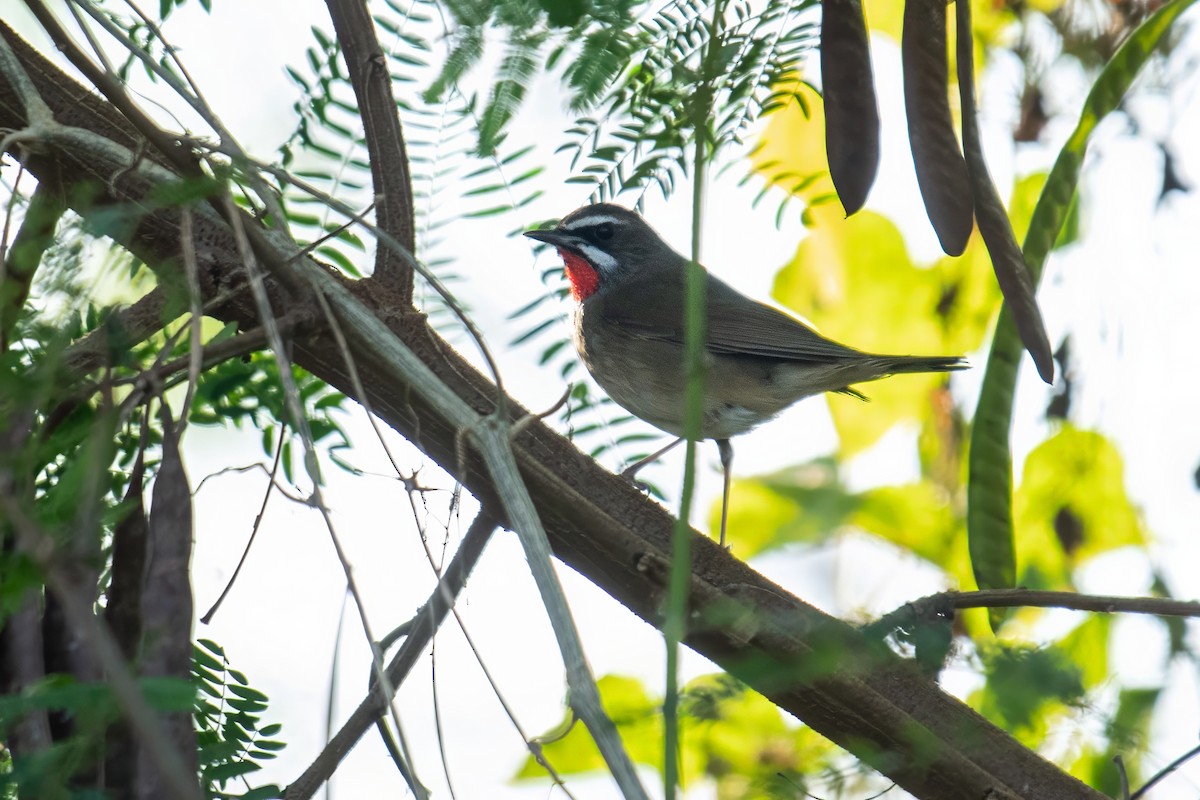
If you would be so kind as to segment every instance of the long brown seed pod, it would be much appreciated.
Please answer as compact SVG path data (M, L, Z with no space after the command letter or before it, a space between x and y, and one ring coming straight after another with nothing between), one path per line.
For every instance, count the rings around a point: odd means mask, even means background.
M873 79L866 25L860 0L823 0L820 54L825 113L827 154L831 177L847 215L853 214L862 207L876 176L879 160L879 115Z
M902 56L904 87L910 145L920 189L926 210L944 252L957 256L963 252L973 227L974 210L967 169L953 126L948 94L947 20L945 0L906 0L902 38Z

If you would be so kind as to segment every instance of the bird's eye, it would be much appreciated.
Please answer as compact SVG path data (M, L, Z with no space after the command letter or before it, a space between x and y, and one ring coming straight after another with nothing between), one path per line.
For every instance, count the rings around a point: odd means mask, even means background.
M595 235L597 239L604 241L610 240L612 238L614 231L612 223L606 223L599 224L595 229Z

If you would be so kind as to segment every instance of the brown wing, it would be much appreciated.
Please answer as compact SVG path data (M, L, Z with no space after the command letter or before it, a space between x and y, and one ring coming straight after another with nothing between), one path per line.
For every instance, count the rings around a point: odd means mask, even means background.
M748 298L709 274L707 286L707 306L706 347L710 352L825 363L861 358L863 353L825 338L798 320L781 311ZM682 345L684 339L682 286L669 287L660 282L633 281L604 299L602 313L606 320L639 337Z

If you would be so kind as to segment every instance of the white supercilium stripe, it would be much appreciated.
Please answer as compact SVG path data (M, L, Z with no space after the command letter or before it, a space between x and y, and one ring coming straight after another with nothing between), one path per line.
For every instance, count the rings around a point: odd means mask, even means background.
M609 215L587 215L579 218L567 224L563 229L571 231L583 228L598 226L606 223L614 225L624 225L625 221Z

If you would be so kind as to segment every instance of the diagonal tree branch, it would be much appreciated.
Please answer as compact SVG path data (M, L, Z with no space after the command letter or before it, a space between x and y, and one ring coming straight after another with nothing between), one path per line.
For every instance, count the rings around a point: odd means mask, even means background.
M696 624L685 642L912 792L923 798L1097 798L1101 796L1018 743L930 682L914 667L843 623L798 600L695 532L690 597ZM500 508L497 491L478 452L458 452L461 434L495 411L496 389L416 316L385 314L387 326L373 312L380 304L367 286L340 281L310 262L287 264L293 305L310 304L313 286L326 294L338 314L371 409L458 478L487 507ZM541 423L532 420L513 439L513 453L556 555L652 624L657 624L665 590L672 517ZM155 176L94 152L47 147L43 153L24 153L21 158L38 179L61 183L72 206L87 217L118 204L138 203L154 187ZM76 125L107 141L137 141L126 122L6 31L2 30L60 124ZM194 212L200 285L205 294L237 284L242 269L230 229L216 215ZM168 279L178 280L179 213L156 207L119 236L121 242ZM327 330L314 330L295 341L295 362L351 396L356 395L338 346ZM252 304L242 293L212 311L216 317L250 328L258 324ZM19 130L27 123L9 82L0 75L0 126ZM87 199L76 190L89 181L104 188ZM508 400L510 422L527 413Z

